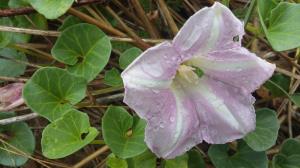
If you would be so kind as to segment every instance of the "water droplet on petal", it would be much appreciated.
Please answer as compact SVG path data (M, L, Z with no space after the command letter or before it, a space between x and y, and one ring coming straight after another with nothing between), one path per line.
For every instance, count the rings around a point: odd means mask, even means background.
M237 68L237 72L241 72L242 70L242 68Z
M165 126L163 121L161 121L159 125L160 128L164 128L164 126Z
M160 91L156 89L152 89L152 92L156 94L158 94Z
M192 148L190 147L185 147L185 150L188 151Z
M175 121L175 117L173 116L171 116L170 119L171 122L174 122Z
M159 126L155 125L157 126L154 126L153 130L156 131L160 130L159 129Z

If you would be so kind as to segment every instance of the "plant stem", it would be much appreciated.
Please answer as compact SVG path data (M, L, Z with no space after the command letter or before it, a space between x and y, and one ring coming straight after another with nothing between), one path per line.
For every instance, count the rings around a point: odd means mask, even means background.
M107 88L94 91L91 91L91 94L94 96L108 93L112 92L119 91L123 90L125 88L122 86L118 86L120 87L111 87Z
M69 12L70 14L75 16L88 23L93 24L97 26L103 30L111 34L122 37L127 37L125 36L127 35L122 32L110 26L108 26L108 25L101 22L100 22L92 17L73 8L71 8L68 10L68 14Z
M106 10L117 20L120 25L128 34L128 35L134 39L136 43L135 44L139 47L145 50L146 49L150 47L150 45L144 42L132 29L128 27L116 13L108 6L106 6Z
M164 0L157 0L158 3L162 13L163 13L164 18L165 17L168 24L174 36L179 32L177 31L179 31L177 26L169 10L168 11L168 6L166 4Z
M83 166L95 158L99 155L109 150L109 147L106 145L102 147L97 150L93 153L82 160L73 166L73 168L79 168Z

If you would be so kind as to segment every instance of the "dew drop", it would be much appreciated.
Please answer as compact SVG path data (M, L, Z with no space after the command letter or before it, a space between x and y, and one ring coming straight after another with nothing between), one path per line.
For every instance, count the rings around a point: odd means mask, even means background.
M185 150L188 151L192 148L190 147L185 147Z
M175 121L175 117L173 116L171 116L170 119L171 122L174 122Z
M158 94L160 91L156 89L152 89L152 92L156 94Z
M157 126L154 126L153 130L156 131L160 130L159 129L159 126L155 125Z
M171 64L172 62L169 60L166 61L167 64Z
M160 128L164 128L165 126L163 121L161 121L159 125Z
M242 68L237 68L237 72L241 72L242 70Z

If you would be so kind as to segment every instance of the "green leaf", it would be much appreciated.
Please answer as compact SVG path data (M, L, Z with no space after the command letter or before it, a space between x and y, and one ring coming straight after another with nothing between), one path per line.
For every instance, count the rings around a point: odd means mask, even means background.
M42 68L36 71L32 77L25 85L23 91L23 96L26 103L33 111L38 113L49 120L53 121L61 117L65 113L71 109L73 109L73 105L81 101L85 97L86 87L86 81L82 78L74 76L63 69L46 67L47 68Z
M148 150L145 151L145 152L139 155L132 158L127 159L128 167L131 168L156 168L156 157L153 153Z
M173 159L165 160L165 163L164 168L188 168L188 155L186 154L179 156Z
M10 32L8 32L0 31L0 48L2 48L6 46L10 43L12 39L12 35L14 35ZM12 21L8 18L6 17L2 17L4 18L0 18L0 25L7 26L11 26L13 25Z
M237 150L235 154L231 155L229 155L229 147L227 144L221 145L214 145L210 146L208 153L209 156L212 162L215 166L217 168L267 168L268 162L267 156L266 156L265 152L256 152L251 149L245 142L241 141L238 144Z
M229 7L230 1L231 0L222 0L221 3L228 7Z
M270 16L271 12L278 4L280 0L258 0L257 3L258 9L258 13L261 20L261 24L265 25L263 26L268 26L269 24Z
M278 132L280 125L277 119L276 113L272 110L267 108L263 108L256 111L256 129L252 132L251 132L245 137L244 138L245 141L253 150L258 151L263 151L268 149L274 145L276 143Z
M110 56L111 50L111 44L109 39L100 29L93 25L84 23L80 24L77 24L68 28L63 31L61 35L57 40L54 46L51 51L52 55L59 61L68 65L67 68L68 71L76 75L84 78L88 81L93 80L100 72L105 66L108 62Z
M0 9L7 8L8 6L8 1L10 0L1 0L0 3Z
M9 138L5 140L8 144L2 143L0 143L0 164L7 166L15 167L20 166L26 163L28 159L29 158L25 157L8 152L8 151L12 151L18 153L23 152L21 153L25 153L30 156L33 152L35 148L35 141L34 136L31 130L27 124L23 122L17 122L19 123L15 123L7 125L1 125L0 128L0 133L5 135ZM3 119L16 116L14 114L14 113L1 112L0 115L0 119ZM19 150L15 150L16 147Z
M273 168L298 168L300 164L300 143L298 140L294 139L289 139L285 141L282 146L279 153L273 157L273 162L272 160Z
M17 16L12 19L13 23L14 26L17 27L24 28L43 29L47 29L47 22L46 18L39 14L31 14L33 15L29 15L29 17L21 16ZM31 35L27 34L17 33L13 33L12 40L11 44L12 43L26 43L30 41L31 37Z
M279 86L280 87L278 87L274 85L270 82L268 80L265 84L265 87L271 92L274 97L286 96L286 93L283 92L288 92L290 83L290 79L287 77L281 74L276 74L272 76L270 80Z
M128 49L120 55L119 60L119 64L122 69L124 69L139 56L142 52L143 51L138 48L134 47Z
M69 111L60 118L56 120L50 124L44 129L41 142L43 155L51 159L63 158L77 151L87 145L97 137L98 133L96 128L90 126L89 119L88 115L79 111L73 109Z
M144 141L144 131L146 123L142 120L136 117L132 117L123 107L110 106L106 112L102 119L102 127L103 135L105 143L109 146L113 153L117 156L124 159L136 156L144 152L147 148Z
M77 24L82 23L82 19L81 21L78 17L73 16L69 16L65 18L63 23L59 28L58 30L60 31L64 31L65 29L69 27Z
M18 16L12 17L13 25L16 27L24 28L43 29L47 29L47 21L45 17L40 14L36 13L38 14L31 14L27 16ZM31 37L31 35L27 34L17 33L13 33L13 37L12 42L15 43L26 43L30 41ZM26 0L10 0L8 4L9 7L11 8L15 8L26 7L30 5Z
M75 0L27 0L32 6L32 7L40 13L44 15L47 19L55 19L62 15L70 8L74 1Z
M127 50L128 49L133 47L133 45L127 42L113 41L110 43L112 44L112 48L120 52L123 52Z
M189 151L188 152L188 168L205 168L205 160L204 162L203 157L201 153L194 149L193 149Z
M116 157L114 154L110 154L108 157L108 161L107 159L106 163L109 168L128 168L128 166L126 160Z
M300 93L296 93L292 95L291 98L291 99L296 106L300 107Z
M10 8L17 8L22 7L29 6L29 2L28 4L27 0L9 0L8 5Z
M0 50L0 76L16 77L21 75L25 72L26 66L27 65L10 60L7 59L13 59L22 61L27 62L27 60L26 56L22 53L18 52L15 50L7 48L5 48ZM1 84L1 80L0 82Z
M281 2L278 6L271 11L271 13L269 23L269 28L268 26L266 35L273 48L277 51L282 51L291 49L296 48L300 46L300 24L299 20L300 16L300 4Z
M113 68L112 69L105 72L104 81L105 84L111 86L120 86L124 83L122 83L122 79L120 75L120 72L117 70L119 69Z

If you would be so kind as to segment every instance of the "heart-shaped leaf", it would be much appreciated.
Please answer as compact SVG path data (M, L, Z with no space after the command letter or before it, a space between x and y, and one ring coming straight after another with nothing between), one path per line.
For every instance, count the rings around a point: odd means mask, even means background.
M76 75L84 78L88 81L93 80L105 66L108 62L110 56L111 50L111 44L109 38L98 28L96 26L84 23L80 23L69 27L63 31L61 35L57 40L54 46L51 51L52 55L59 61L68 65L67 68L68 71Z
M14 35L10 32L8 32L0 31L0 48L2 48L6 46L10 43L12 39L12 35ZM12 26L13 23L12 22L9 18L3 17L5 18L0 18L0 25L7 26Z
M120 55L119 60L119 64L122 69L124 69L139 56L142 52L143 51L138 48L134 47L130 48L125 51Z
M102 124L103 135L105 143L109 146L113 153L119 157L124 159L136 156L142 153L147 149L144 140L144 131L146 123L142 120L136 117L132 117L124 108L112 106L108 108L108 109L102 119Z
M188 155L186 154L179 156L173 159L165 160L164 168L188 168Z
M47 19L55 19L62 15L70 8L74 1L75 0L27 0L32 6L35 9L40 13L44 15Z
M128 168L128 164L127 164L126 160L116 157L114 154L110 154L108 157L107 161L106 162L106 163L109 168Z
M14 28L15 27L26 28L43 29L47 29L48 26L46 18L42 15L37 13L33 14L32 14L25 16L20 16L10 17L12 20ZM15 43L26 43L30 41L31 37L31 35L30 34L14 33L13 32L13 36L12 41ZM25 0L10 0L8 3L8 7L10 8L14 8L27 7L31 5Z
M288 77L281 74L274 74L271 78L270 80L282 88L279 88L273 85L269 82L267 82L263 85L271 92L272 96L278 97L282 96L286 96L286 95L282 90L286 91L287 92L288 92L290 84L290 78L288 78Z
M120 86L124 83L122 83L122 78L121 78L119 70L115 68L112 68L112 69L105 72L104 81L104 83L110 86Z
M0 76L2 76L15 77L23 74L26 68L26 65L16 62L12 60L8 60L11 59L18 60L26 62L27 60L26 56L22 53L18 52L15 50L7 48L5 48L0 50Z
M263 28L269 25L270 16L271 12L278 4L280 0L265 0L261 1L258 1L257 3L258 9L258 13L261 20L261 24L263 24Z
M280 126L275 112L270 109L265 108L257 110L256 115L256 129L252 132L247 135L244 139L246 142L253 150L258 151L263 151L271 147L275 144L277 138L278 132Z
M261 13L261 21L265 31L265 33L267 37L273 48L277 51L282 51L291 49L296 48L300 46L300 24L299 20L300 16L300 4L284 2L280 2L275 8L271 10L269 18L268 27L265 25L263 17ZM269 4L268 10L271 6L272 9L272 5ZM268 16L264 16L265 18Z
M72 16L69 16L65 18L63 23L59 28L58 30L60 31L64 31L65 29L69 27L77 24L82 23L82 20L81 20L77 17L70 15Z
M145 152L139 155L132 158L127 159L128 167L131 168L156 168L156 157L153 153L148 150L145 151Z
M202 154L198 151L194 149L193 149L189 151L188 152L188 167L191 168L205 168L205 160L204 162Z
M296 106L300 107L300 93L296 93L292 95L291 94L291 99Z
M238 144L237 150L235 154L231 155L229 155L229 147L227 144L221 145L214 145L210 146L208 153L209 156L216 168L267 168L268 162L267 156L266 156L265 152L256 152L251 149L245 142L241 141Z
M0 139L4 139L8 144L2 143L0 143L0 164L4 165L5 166L17 167L22 165L26 163L28 159L28 157L24 157L24 154L30 156L33 152L35 148L35 141L34 136L31 130L27 124L23 122L17 122L19 123L15 123L7 125L1 125L0 128L0 132L2 136L6 135ZM13 113L0 112L0 119L3 119L15 116ZM13 154L18 153L22 155ZM15 153L8 152L11 151Z
M299 167L300 163L300 144L299 140L293 139L289 139L285 141L282 146L279 153L273 157L273 159L272 163L274 168L295 168Z
M43 68L36 71L32 77L25 85L23 91L23 95L25 102L33 111L38 113L51 121L53 121L59 118L68 111L74 107L72 106L82 100L85 96L86 88L86 82L83 78L77 77L73 75L62 69L51 67Z
M64 114L61 118L56 120L50 124L44 129L41 142L43 155L51 159L62 158L71 154L77 151L88 144L95 139L98 134L98 132L95 128L91 127L89 122L89 118L86 114L79 111L73 109Z

